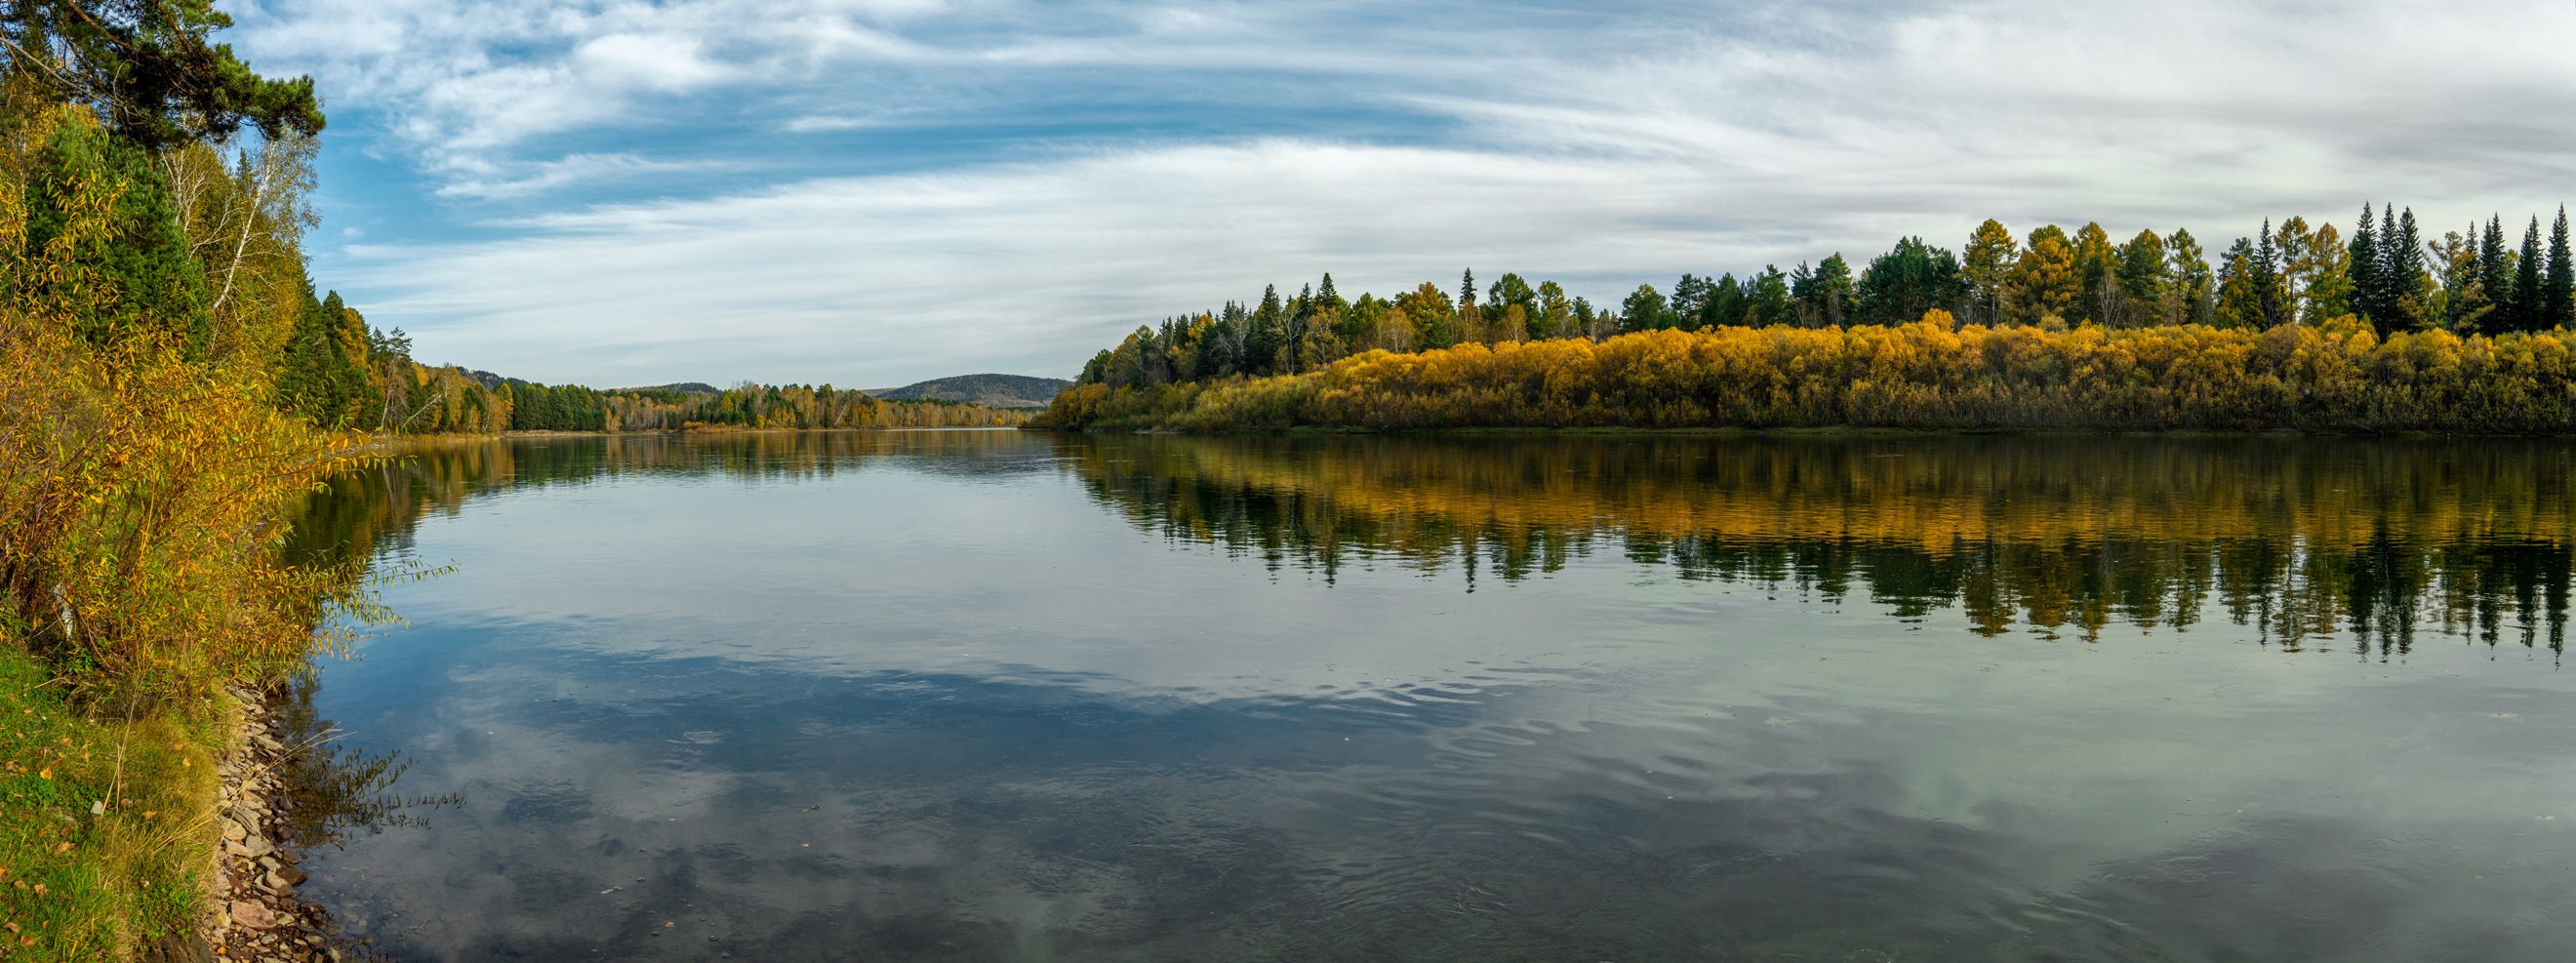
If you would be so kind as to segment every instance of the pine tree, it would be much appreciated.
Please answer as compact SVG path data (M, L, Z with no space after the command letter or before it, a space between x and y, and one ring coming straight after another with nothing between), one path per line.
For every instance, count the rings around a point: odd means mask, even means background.
M1747 306L1744 324L1759 326L1788 323L1795 318L1790 278L1774 265L1766 265L1764 271L1751 278L1747 285Z
M2116 250L2118 265L2116 277L2126 297L2140 305L2153 306L2163 302L2169 276L2165 263L2164 240L2150 230L2144 230Z
M1712 293L1714 281L1686 272L1677 282L1670 298L1668 322L1659 326L1688 328L1695 327Z
M2356 312L2366 320L2376 321L2386 314L2387 308L2381 299L2385 291L2382 276L2378 237L2369 206L2366 202L2358 219L2350 246L2349 273L2352 283L2351 303Z
M2267 218L2263 221L2258 243L2251 249L2247 272L2255 309L2250 324L2267 328L2290 322L2290 315L2286 286L2283 281L2281 252L2274 242L2271 223Z
M2481 234L2478 254L2479 284L2491 309L2480 328L2485 334L2496 334L2521 329L2512 298L2513 279L2511 259L2506 248L2499 216L2493 215Z
M2090 321L2107 325L2114 322L2106 309L2112 292L2109 286L2116 273L2115 249L2106 232L2098 223L2088 223L2076 232L2073 242L2080 295L2075 302L2076 316L2069 320Z
M2542 254L2538 219L2534 216L2530 222L2518 256L2513 297L2517 330L2539 330L2545 312L2543 303Z
M1252 314L1245 338L1242 368L1246 373L1261 375L1273 374L1276 368L1276 357L1280 347L1283 306L1274 285L1265 285L1265 292L1262 300Z
M2250 239L2241 237L2225 252L2220 265L2217 302L2212 323L2224 327L2265 327L2263 283L2257 260L2264 254Z
M1747 284L1738 282L1731 272L1722 276L1715 285L1708 301L1703 307L1698 323L1707 326L1728 326L1742 324L1748 297Z
M2576 266L2572 266L2569 242L2569 224L2563 204L2551 230L2545 279L2542 286L2544 310L2534 324L2534 328L2556 328L2576 325Z
M1650 330L1664 325L1669 306L1666 298L1650 284L1641 284L1622 303L1622 331Z
M2389 309L2389 317L2373 325L2382 336L2427 323L2425 297L2431 285L2424 263L2424 248L2416 222L2409 208L2404 210L2393 226L2383 221L2381 252L2383 259L2381 277L2385 290L2383 297Z

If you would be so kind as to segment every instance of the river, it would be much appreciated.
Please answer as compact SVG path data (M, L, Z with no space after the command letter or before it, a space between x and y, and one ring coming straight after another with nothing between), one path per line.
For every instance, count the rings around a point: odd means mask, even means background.
M408 761L394 791L435 801L311 854L306 892L376 952L400 960L2144 960L2531 961L2576 959L2576 687L2562 667L2576 510L2576 442L2257 438L1516 436L1227 438L917 431L529 439L429 447L317 495L294 550L455 569L383 591L409 624L380 628L301 692L347 752Z

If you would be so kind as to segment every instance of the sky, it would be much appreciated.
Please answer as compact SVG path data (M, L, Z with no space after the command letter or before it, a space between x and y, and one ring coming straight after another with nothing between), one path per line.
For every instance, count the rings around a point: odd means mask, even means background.
M219 36L264 75L313 75L328 107L311 272L379 326L409 331L420 360L600 387L746 380L883 387L974 371L1066 377L1135 326L1333 277L1344 296L1518 273L1612 305L1639 284L1880 253L1907 234L1953 250L1987 217L2014 229L2099 222L2116 237L2187 227L2211 250L2291 214L2347 228L2365 200L2412 208L2435 236L2491 215L2553 214L2576 179L2576 4L2164 2L1119 3L1097 0L220 0L237 25Z

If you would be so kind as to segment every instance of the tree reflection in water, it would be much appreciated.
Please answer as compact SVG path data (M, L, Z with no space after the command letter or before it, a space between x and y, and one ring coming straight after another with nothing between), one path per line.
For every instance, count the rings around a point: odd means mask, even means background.
M2570 569L2569 447L2565 443L2087 437L1716 438L1683 436L1467 438L1207 438L1111 436L1066 442L1099 501L1146 530L1311 569L1326 578L1354 561L1386 562L1509 582L1555 572L1576 556L1610 551L1683 577L1779 587L1839 602L1857 589L1905 619L1954 608L1982 635L2027 629L2097 640L2111 624L2185 631L2214 614L2253 628L2264 643L2306 651L2347 630L2362 653L2403 654L2422 630L2563 650Z

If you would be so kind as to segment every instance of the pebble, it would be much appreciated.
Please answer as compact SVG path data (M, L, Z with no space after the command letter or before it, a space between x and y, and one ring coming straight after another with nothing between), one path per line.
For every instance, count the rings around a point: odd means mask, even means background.
M265 694L232 688L233 694L255 718L244 727L247 745L239 753L218 762L221 835L226 856L216 877L223 908L208 921L207 930L199 935L208 945L225 947L222 955L207 955L203 948L183 955L167 952L146 959L279 963L337 963L343 958L321 935L322 907L297 901L294 890L310 877L299 867L301 855L278 845L277 835L284 830L275 815L292 807L281 795L286 789L278 770L286 749L261 717L270 712Z

